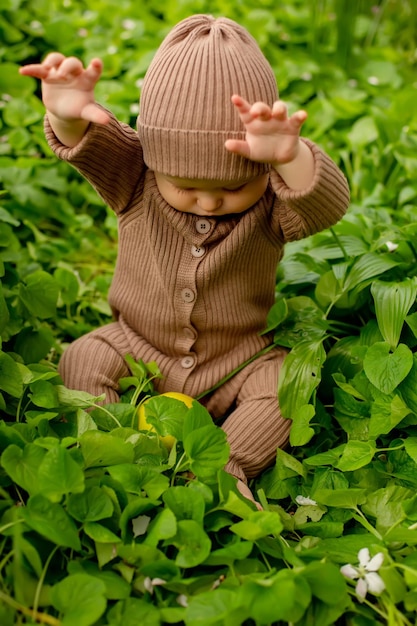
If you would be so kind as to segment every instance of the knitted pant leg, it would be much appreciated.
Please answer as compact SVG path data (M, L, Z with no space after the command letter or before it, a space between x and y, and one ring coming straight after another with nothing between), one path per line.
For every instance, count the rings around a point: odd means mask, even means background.
M129 375L129 370L123 357L130 352L124 334L121 330L119 324L115 322L85 335L74 341L65 351L60 360L58 371L66 387L73 389L85 391L97 396L105 393L107 403L118 402L119 379Z
M267 360L254 369L244 382L237 397L236 408L225 421L222 427L226 433L231 450L229 461L224 470L245 482L249 479L254 477L269 466L274 461L277 448L284 448L288 443L291 421L282 417L280 413L277 396L277 385L279 373L284 355L280 355L278 358Z

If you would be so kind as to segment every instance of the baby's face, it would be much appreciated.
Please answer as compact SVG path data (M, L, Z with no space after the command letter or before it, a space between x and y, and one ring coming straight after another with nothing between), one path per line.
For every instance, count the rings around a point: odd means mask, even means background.
M186 179L168 176L160 173L155 173L156 180L159 191L164 199L174 208L179 211L201 216L207 216L215 217L241 213L253 206L262 196L265 192L268 184L269 174L263 174L245 181L223 181L219 180L209 181L198 179Z

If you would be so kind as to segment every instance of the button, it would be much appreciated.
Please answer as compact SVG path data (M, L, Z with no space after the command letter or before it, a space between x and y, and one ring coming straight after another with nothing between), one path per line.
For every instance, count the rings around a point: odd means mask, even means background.
M186 288L181 291L181 295L183 302L188 303L189 303L193 302L195 298L195 294L194 291L188 288Z
M181 359L181 366L186 369L192 368L195 362L195 358L193 356L189 355Z
M193 257L198 258L202 257L205 253L205 248L204 246L200 246L192 245L191 249L191 253Z
M197 232L204 234L209 232L211 228L211 224L209 220L205 219L198 219L196 222L196 228Z

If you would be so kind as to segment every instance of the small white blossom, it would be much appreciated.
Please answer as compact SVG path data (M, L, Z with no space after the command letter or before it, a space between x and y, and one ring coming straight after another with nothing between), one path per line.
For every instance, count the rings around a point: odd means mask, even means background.
M122 23L123 28L126 30L134 30L134 29L136 25L135 21L131 19L125 19Z
M177 596L176 600L179 605L185 608L188 606L188 599L186 595L182 594L178 595L180 596Z
M358 599L361 603L365 599L367 592L378 595L384 591L385 585L382 579L377 572L383 563L384 557L383 553L377 553L371 560L368 548L364 548L359 551L358 556L359 565L355 567L350 564L346 564L340 568L341 573L346 577L353 580L358 579L355 590Z
M154 591L154 587L159 586L166 584L167 581L163 579L159 578L155 578L151 579L150 577L146 577L144 580L143 585L146 590L147 591L152 595Z
M303 506L317 506L317 502L309 497L305 497L301 495L298 495L295 499L295 501L298 505Z
M395 243L390 241L386 241L385 244L388 250L388 252L392 252L396 250L398 248L398 244Z
M379 85L380 81L378 77L374 76L369 76L367 80L368 83L372 85Z

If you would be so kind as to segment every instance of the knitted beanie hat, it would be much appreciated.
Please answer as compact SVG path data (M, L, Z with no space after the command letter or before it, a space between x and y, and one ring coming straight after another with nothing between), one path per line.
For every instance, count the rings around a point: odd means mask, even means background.
M242 26L227 18L217 18L207 15L194 15L178 23L163 41L147 71L142 88L138 124L138 134L142 145L145 163L150 169L167 175L190 179L221 180L244 180L269 171L269 165L254 162L229 152L224 145L227 139L244 139L245 133L237 111L231 101L231 96L236 93L251 103L263 101L271 106L278 97L276 82L272 69L255 40Z

